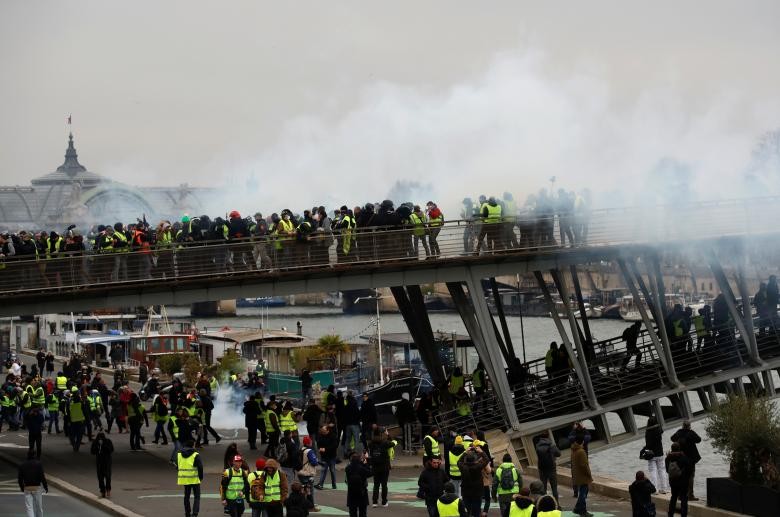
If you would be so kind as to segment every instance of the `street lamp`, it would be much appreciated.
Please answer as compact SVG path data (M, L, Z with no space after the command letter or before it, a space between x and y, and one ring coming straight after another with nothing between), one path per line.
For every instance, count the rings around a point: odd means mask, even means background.
M378 288L375 288L375 296L356 297L354 303L357 303L361 301L374 299L376 302L376 323L377 331L378 353L380 384L384 384L383 362L382 351L381 334L380 311L380 305L379 301L384 297L379 294Z

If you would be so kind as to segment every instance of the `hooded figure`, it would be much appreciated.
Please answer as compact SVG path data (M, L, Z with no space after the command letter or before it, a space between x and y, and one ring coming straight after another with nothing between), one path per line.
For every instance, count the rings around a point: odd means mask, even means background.
M456 507L459 517L467 517L468 513L463 501L455 493L455 486L450 481L444 484L444 494L438 498L436 505L437 509L439 515L451 515L455 512L451 511Z

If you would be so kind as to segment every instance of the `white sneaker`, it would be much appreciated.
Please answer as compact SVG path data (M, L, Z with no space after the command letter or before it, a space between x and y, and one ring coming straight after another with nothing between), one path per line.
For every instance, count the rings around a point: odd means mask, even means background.
M375 503L373 504L372 505L373 508L377 508L378 505Z
M387 502L383 504L382 507L389 507L389 502L388 504Z

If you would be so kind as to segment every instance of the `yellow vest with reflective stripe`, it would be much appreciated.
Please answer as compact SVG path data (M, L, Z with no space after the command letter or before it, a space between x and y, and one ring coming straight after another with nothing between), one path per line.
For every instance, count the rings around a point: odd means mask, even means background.
M533 503L524 509L522 509L513 501L510 506L509 517L530 517L533 513L534 507ZM547 513L552 513L550 512L544 512Z
M457 375L452 375L450 380L449 391L452 394L456 394L459 390L459 389L465 385L465 380L463 375L455 376Z
M283 412L279 417L279 426L281 432L288 431L292 431L297 430L297 425L294 420L292 414L291 410L286 416Z
M502 209L500 205L492 206L488 203L484 203L480 211L482 213L484 210L484 208L487 208L488 214L486 218L485 217L485 222L491 223L495 223L501 220L502 213Z
M278 469L273 476L268 476L266 473L265 480L264 503L280 501L281 497L280 482L280 475Z
M414 227L413 234L417 236L421 236L425 235L425 222L424 215L422 218L415 213L410 214L410 220Z
M266 432L273 432L275 431L273 427L271 417L274 412L274 411L270 409L266 409L265 412L264 416L264 420ZM278 415L277 418L277 424L279 423L278 419Z
M70 417L70 421L73 423L79 423L84 421L85 419L82 405L80 401L76 402L71 402L69 407Z
M100 409L102 409L102 401L99 396L89 396L88 398L90 410L93 412L97 412Z
M46 401L45 400L45 392L43 388L39 386L39 387L33 389L31 399L32 397L32 403L36 405L41 407L45 405Z
M174 415L170 416L171 425L171 429L173 437L174 440L178 440L178 432L179 428L178 423L178 417Z
M449 454L449 473L450 477L455 477L460 478L461 474L457 463L461 457L465 454L465 450L457 455L456 455L450 451Z
M459 508L460 499L459 498L448 504L443 503L439 500L437 500L437 506L439 517L460 517Z
M495 475L499 483L498 482L497 495L510 494L514 494L519 493L520 487L518 481L519 477L519 473L512 463L502 463L496 470ZM502 474L505 469L512 469L512 474L514 482L512 488L508 490L501 487L500 483Z
M240 468L237 473L232 467L225 470L224 476L229 477L228 485L225 491L225 499L230 500L236 500L239 496L239 492L243 491L244 487L243 471Z
M179 485L187 485L200 484L200 480L198 474L198 470L195 464L195 460L199 454L196 452L185 458L180 451L177 455L178 476L177 483Z
M60 402L57 396L53 393L49 396L49 401L47 405L47 409L51 412L59 411L59 406Z
M537 517L562 517L562 512L559 510L553 510L544 512L537 511Z
M56 379L56 388L59 390L63 390L67 389L67 377L63 376L58 376Z
M425 440L429 440L431 443L431 453L434 457L439 455L439 445L437 440L433 437L429 435L425 435Z

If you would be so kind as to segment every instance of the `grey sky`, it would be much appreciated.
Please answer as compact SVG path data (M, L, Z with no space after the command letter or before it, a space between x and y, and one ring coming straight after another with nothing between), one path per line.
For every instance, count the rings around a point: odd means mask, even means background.
M780 126L779 3L775 1L422 2L97 1L66 2L7 1L0 3L0 96L4 123L0 127L0 184L22 184L59 166L66 142L65 118L71 112L78 151L88 169L131 184L237 185L242 192L248 174L255 172L261 191L237 202L242 209L287 198L299 203L378 200L384 196L396 178L434 184L419 194L455 201L467 195L511 189L520 197L545 185L550 174L574 189L590 184L605 190L627 176L642 177L664 156L690 164L696 175L732 177L741 173L757 135ZM466 183L479 177L479 186Z

